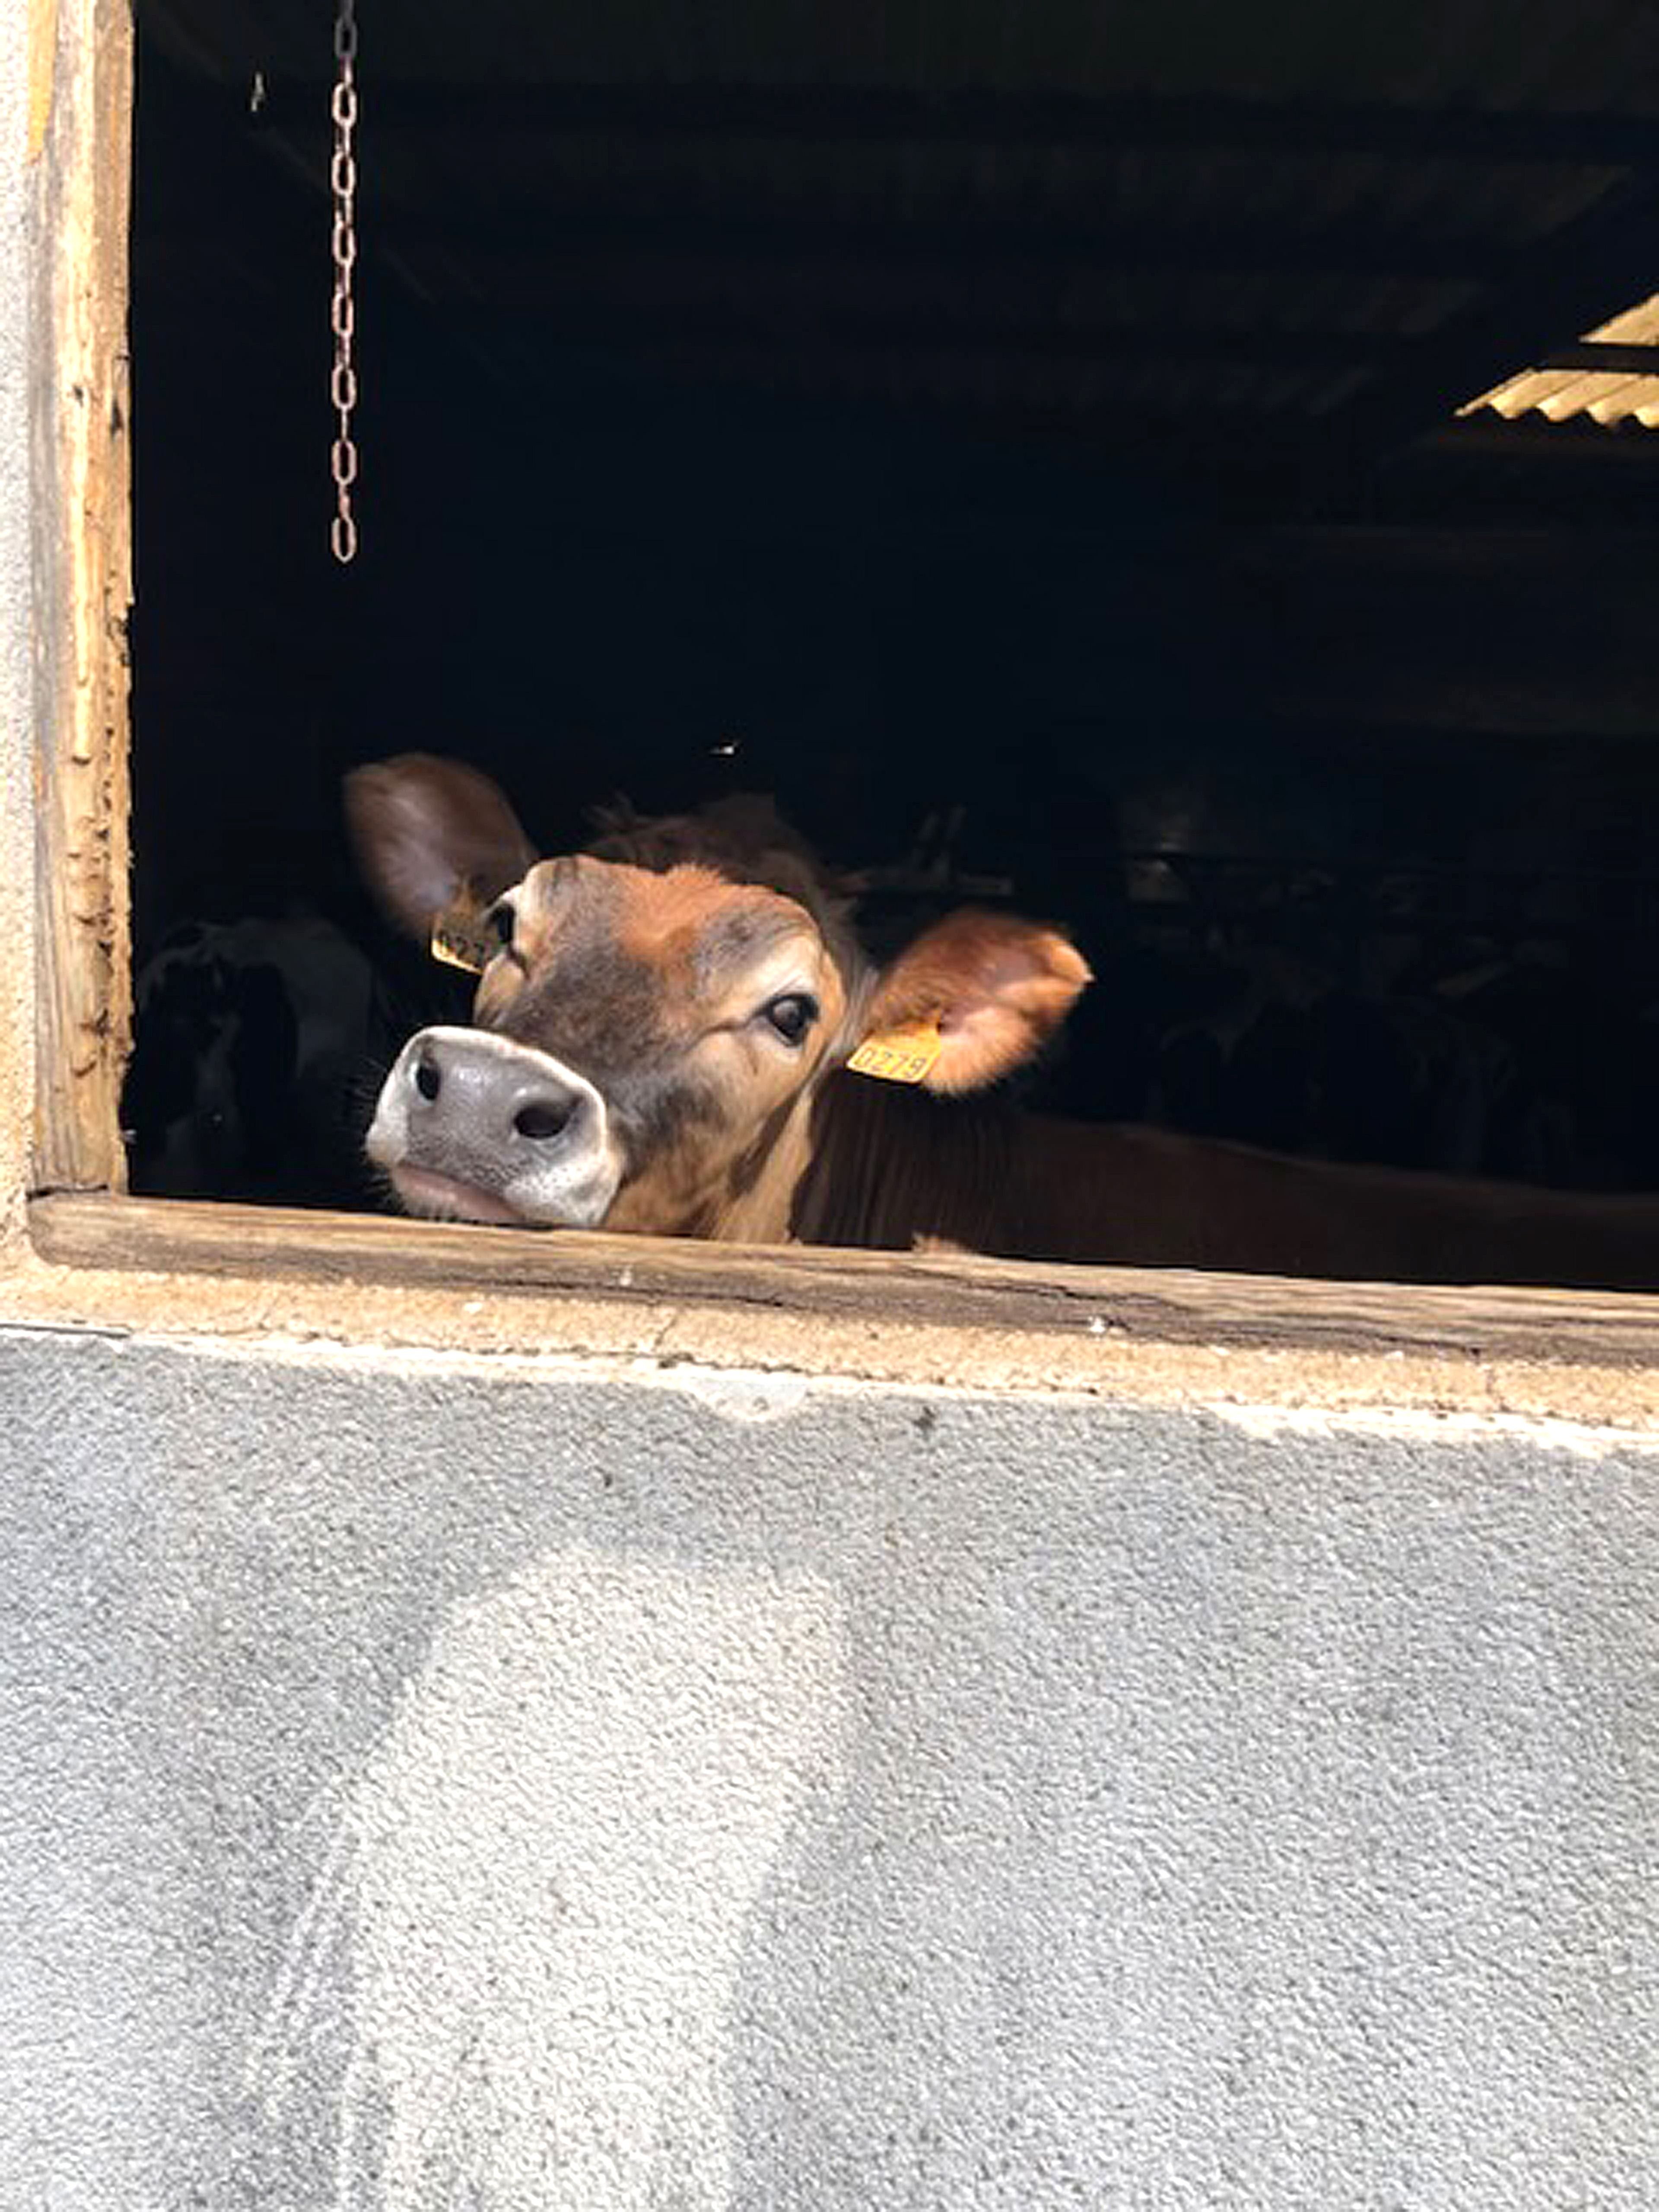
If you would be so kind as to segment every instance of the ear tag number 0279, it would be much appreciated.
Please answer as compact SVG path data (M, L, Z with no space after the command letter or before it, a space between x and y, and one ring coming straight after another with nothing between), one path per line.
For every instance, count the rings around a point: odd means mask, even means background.
M474 974L482 974L500 945L485 926L483 913L474 902L459 901L439 914L434 921L429 943L430 957L441 963Z
M913 1085L923 1081L937 1060L943 1046L937 1019L876 1033L865 1040L846 1063L852 1071L879 1079Z

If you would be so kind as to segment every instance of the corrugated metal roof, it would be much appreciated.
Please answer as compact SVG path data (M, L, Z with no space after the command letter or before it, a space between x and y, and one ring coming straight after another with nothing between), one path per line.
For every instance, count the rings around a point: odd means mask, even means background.
M1457 410L1464 417L1487 410L1510 421L1534 410L1553 423L1583 416L1605 427L1632 421L1646 429L1659 428L1659 295L1655 295L1583 334L1583 346L1651 349L1655 366L1644 373L1635 353L1620 356L1622 365L1601 369L1589 366L1528 370L1511 377Z

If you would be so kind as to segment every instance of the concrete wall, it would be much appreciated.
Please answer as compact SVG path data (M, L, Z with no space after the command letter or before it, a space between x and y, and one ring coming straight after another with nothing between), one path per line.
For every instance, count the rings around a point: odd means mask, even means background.
M416 1354L251 1349L18 1331L0 1337L6 1405L4 1711L7 2203L44 2208L838 2207L1638 2208L1657 2201L1659 1463L1644 1443L1503 1425L1231 1415L689 1372L670 1376Z
M48 1264L23 1230L33 1009L24 308L18 254L0 257L0 2203L26 2212L759 2212L1079 2205L1179 2212L1553 2212L1659 2203L1658 1425L1580 1375L1577 1422L1353 1410L1412 1391L1479 1404L1498 1384L1465 1354L1364 1367L1174 1350L1161 1365L1091 1334L1077 1395L1013 1389L1018 1346L930 1340L910 1386L837 1378L912 1357L883 1332L699 1310L696 1360L665 1364L672 1315L291 1279L201 1280ZM15 244L24 198L21 0L0 5L0 210Z

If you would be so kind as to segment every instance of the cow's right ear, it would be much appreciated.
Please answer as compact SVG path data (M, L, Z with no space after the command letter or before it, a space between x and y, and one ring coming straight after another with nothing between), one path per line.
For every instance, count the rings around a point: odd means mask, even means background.
M946 1094L974 1091L995 1081L1034 1055L1060 1024L1092 975L1083 957L1060 931L1014 916L963 908L933 925L898 956L878 983L866 1018L865 1038L848 1064L857 1072L921 1084L928 1090Z
M372 890L398 926L417 939L426 939L436 918L464 896L487 903L523 877L538 856L503 793L489 778L456 761L415 752L358 768L345 778L344 803L349 832L360 869Z

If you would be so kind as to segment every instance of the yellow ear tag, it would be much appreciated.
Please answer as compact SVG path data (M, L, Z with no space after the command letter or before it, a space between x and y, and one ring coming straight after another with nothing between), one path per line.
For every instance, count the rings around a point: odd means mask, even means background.
M485 928L483 914L474 903L463 900L441 911L434 921L429 944L430 956L438 962L472 973L482 973L499 947L493 933Z
M913 1085L923 1081L939 1057L943 1045L937 1018L879 1032L866 1039L848 1060L847 1066L856 1073L884 1080Z

